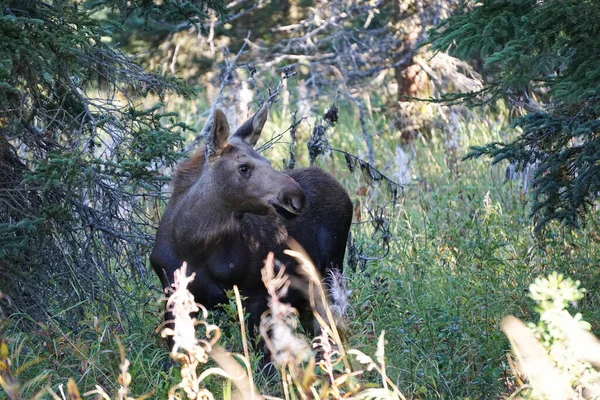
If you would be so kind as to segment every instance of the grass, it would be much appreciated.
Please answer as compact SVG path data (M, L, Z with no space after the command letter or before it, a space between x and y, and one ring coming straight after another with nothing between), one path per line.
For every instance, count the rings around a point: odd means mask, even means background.
M532 304L525 291L535 277L556 270L580 280L588 287L597 287L599 255L596 232L592 224L577 233L555 226L542 235L534 235L532 221L528 216L527 199L516 182L505 182L503 166L489 166L487 159L460 163L456 172L449 169L441 140L417 143L414 172L426 184L410 190L397 206L388 210L386 217L391 235L389 255L350 275L356 307L350 330L355 333L351 344L372 347L370 339L383 329L387 330L389 374L396 376L398 386L407 392L423 398L485 398L508 394L512 380L504 357L509 344L499 329L502 318L510 313L530 320ZM372 254L377 254L377 233L370 229L354 230L356 242ZM465 145L497 139L479 127L465 127ZM597 304L598 298L591 290L581 306L585 317L592 321L597 320L597 311L585 303Z
M461 121L458 131L461 138L458 155L448 151L446 138L439 132L429 140L418 139L414 145L415 156L411 164L412 180L397 203L391 203L383 187L366 185L358 172L350 173L339 155L323 157L320 163L335 174L349 190L358 214L352 229L354 246L364 259L345 269L351 298L345 333L348 347L369 354L376 354L380 333L385 330L387 377L409 398L496 398L514 391L515 381L506 357L510 344L500 330L501 319L510 314L525 320L534 320L533 303L526 290L536 277L555 271L581 281L588 291L577 307L595 332L599 332L600 255L599 236L594 225L599 215L591 215L588 226L576 232L552 225L542 234L534 234L532 221L528 214L528 202L518 183L504 181L504 165L490 166L488 159L460 162L468 146L501 139L505 122L482 115ZM131 364L129 369L132 379L129 392L138 397L153 390L152 398L164 398L180 377L177 368L169 369L166 347L156 331L162 313L157 291L148 291L147 287L160 287L157 279L150 274L138 285L130 285L122 278L131 295L131 316L103 314L93 308L81 317L77 329L65 331L58 317L36 322L26 315L14 314L2 321L2 337L7 340L16 380L23 382L38 379L25 388L21 398L29 398L46 384L57 394L71 376L83 394L100 384L108 393L117 393L121 343ZM376 118L369 127L384 133L374 137L376 166L390 176L394 176L394 159L397 143L384 118ZM345 116L330 139L332 146L358 154L366 154L358 120L342 108L339 114ZM222 340L232 351L243 352L233 302L209 320L221 326ZM284 396L281 378L256 375L256 386L261 393ZM207 385L217 397L224 397L230 389L219 379L208 379ZM285 159L287 147L283 144L266 152L271 160ZM270 130L281 131L287 120L274 111ZM377 385L383 384L380 374L367 372L365 376ZM307 165L307 153L300 149L298 156L298 165ZM305 127L299 138L299 149L303 147L309 128ZM257 357L251 356L251 365L258 365ZM374 221L382 222L377 230Z

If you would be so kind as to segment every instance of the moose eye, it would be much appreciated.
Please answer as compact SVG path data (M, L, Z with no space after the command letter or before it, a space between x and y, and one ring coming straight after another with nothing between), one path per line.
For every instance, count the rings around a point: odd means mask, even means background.
M243 164L238 167L238 171L242 174L244 174L248 173L250 169L248 165L244 164Z

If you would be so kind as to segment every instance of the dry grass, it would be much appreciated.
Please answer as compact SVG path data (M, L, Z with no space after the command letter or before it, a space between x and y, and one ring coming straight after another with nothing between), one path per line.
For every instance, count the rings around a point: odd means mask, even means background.
M334 313L328 303L328 296L314 267L307 257L299 252L289 250L288 254L298 259L302 271L309 283L308 290L313 308L313 313L320 332L312 341L298 332L298 312L282 300L291 284L283 266L275 273L273 254L269 254L262 272L262 278L270 296L269 309L263 317L260 330L272 359L273 364L281 375L285 399L405 399L402 394L386 375L384 355L384 333L380 335L375 360L356 349L346 350L335 323L341 317ZM207 322L208 312L202 305L196 303L187 287L196 274L187 275L185 262L176 274L166 306L173 316L172 327L165 327L161 333L163 337L170 336L174 343L170 356L180 366L181 380L169 390L168 400L191 399L214 399L215 395L207 388L206 380L210 377L219 377L225 381L224 387L235 387L235 391L224 390L223 398L252 399L275 398L260 394L254 382L255 374L251 366L240 294L234 287L242 340L244 344L244 354L232 353L219 346L220 328ZM97 399L138 400L155 397L153 390L137 398L130 395L131 376L129 372L130 362L126 357L124 346L119 343L121 360L117 391L112 397L100 385L81 395L74 380L70 378L65 389L61 384L56 391L47 384L31 398L38 399L47 394L56 400L76 400L93 396ZM0 346L0 383L10 400L22 399L24 389L34 383L21 384L13 375L6 341L1 341ZM380 377L377 382L368 382L363 380L365 371L377 371ZM217 365L209 364L210 359Z
M283 266L276 269L273 255L269 254L262 272L262 278L269 295L269 309L262 318L260 331L273 364L281 377L283 400L334 399L406 399L387 374L385 356L385 332L380 333L374 359L356 349L347 349L335 324L341 318L329 304L329 298L340 299L340 292L329 297L311 262L299 251L288 250L288 254L297 259L301 270L308 282L308 292L319 332L312 342L298 331L298 312L283 300L291 284ZM546 279L539 278L530 288L531 296L536 302L541 321L537 325L525 324L515 317L506 317L502 326L512 345L516 357L509 359L518 388L510 398L547 399L574 399L597 398L600 391L600 342L589 332L590 327L579 314L572 316L565 310L569 305L583 298L585 290L579 288L579 283L553 273ZM187 275L185 264L177 271L167 306L173 317L172 326L162 329L162 335L172 337L174 344L170 357L179 365L181 379L168 392L168 400L199 399L280 399L261 394L254 382L257 376L251 365L241 298L238 289L234 290L244 354L231 353L219 345L221 330L219 326L208 323L208 311L196 302L187 288L195 274ZM9 400L52 398L58 400L92 398L106 400L140 400L157 397L153 389L138 397L132 397L130 388L133 378L129 371L131 365L120 342L120 364L115 393L111 395L99 384L82 395L71 377L65 387L53 388L44 374L24 383L19 381L18 376L33 363L40 362L35 359L17 368L13 368L6 340L0 338L0 384ZM214 388L214 377L223 382L223 392L216 396L209 387ZM343 285L331 284L333 290L345 291ZM13 352L17 358L23 346L17 346Z
M321 333L310 342L306 337L298 333L298 312L283 300L291 283L283 266L275 273L273 254L269 254L262 272L262 278L270 297L269 310L262 318L260 330L274 365L281 374L285 399L360 399L371 398L404 399L403 395L387 377L385 370L383 333L379 340L376 361L357 350L346 351L335 324L336 318L328 303L328 297L313 264L300 252L290 250L286 252L298 260L302 271L309 283L308 290L314 315ZM176 274L173 293L168 300L168 307L174 316L174 329L165 328L162 334L172 336L175 344L170 357L181 363L182 381L170 391L169 399L214 399L213 395L202 382L211 375L218 375L230 381L237 389L232 397L248 399L268 398L259 393L255 385L249 357L239 293L235 287L236 301L240 319L241 335L244 341L244 354L232 354L217 345L220 329L206 322L207 312L202 306L195 304L186 286L194 279L194 274L186 278L185 265ZM359 380L363 372L373 370L379 372L383 387L378 387L373 381L368 386ZM205 337L197 339L197 325L203 325ZM211 358L219 366L211 368L205 366ZM352 366L349 355L354 356L356 368ZM192 313L200 313L197 318L191 317Z

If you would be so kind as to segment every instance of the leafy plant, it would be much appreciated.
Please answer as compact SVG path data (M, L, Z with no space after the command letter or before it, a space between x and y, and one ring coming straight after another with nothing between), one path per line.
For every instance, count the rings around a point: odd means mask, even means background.
M584 298L585 289L580 288L580 282L565 278L561 274L553 273L546 278L538 278L530 287L530 296L536 303L536 310L541 318L537 324L531 323L527 326L515 317L507 317L503 322L503 330L509 338L519 366L514 372L517 377L523 376L530 383L524 384L519 380L521 387L517 389L525 398L578 399L600 396L600 372L593 367L600 361L600 342L590 331L591 325L583 320L581 313L571 316L567 310L568 306Z
M180 158L184 132L191 128L176 120L173 112L166 111L161 101L170 92L189 98L193 90L175 78L147 72L107 39L123 26L118 19L109 21L96 16L98 9L118 9L124 20L132 13L153 19L160 12L171 21L178 15L183 18L211 5L223 11L220 1L198 1L181 4L169 1L158 4L144 2L98 1L84 4L69 1L49 3L37 0L3 1L0 13L0 109L0 226L0 288L11 297L16 306L41 319L44 312L52 314L52 306L59 304L82 304L90 293L119 301L104 301L122 312L128 297L113 278L119 270L127 272L133 280L146 268L143 253L151 238L147 228L152 222L165 178L156 173L157 169L170 166ZM62 314L65 324L73 324L85 312L76 306L70 314ZM150 107L145 101L156 103Z
M450 93L441 98L450 102L467 101L474 103L488 102L504 96L525 114L513 123L523 131L516 139L506 142L495 141L482 146L473 147L466 159L487 155L496 163L507 159L522 171L529 165L534 165L532 214L539 217L537 224L538 229L555 219L573 227L579 227L584 214L591 210L600 190L598 165L600 144L599 134L599 55L596 44L599 28L595 22L600 15L600 6L595 1L553 0L538 2L515 0L487 1L479 0L466 2L461 9L430 32L433 48L439 51L447 51L465 60L482 60L487 82L483 90L465 93Z

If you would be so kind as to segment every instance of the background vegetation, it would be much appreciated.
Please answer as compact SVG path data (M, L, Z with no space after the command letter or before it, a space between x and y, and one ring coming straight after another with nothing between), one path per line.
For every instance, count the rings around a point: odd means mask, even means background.
M117 393L121 343L130 361L131 393L138 396L154 390L152 397L164 398L179 378L177 369L169 369L166 345L155 330L161 320L160 284L146 262L168 189L172 165L202 140L215 107L223 108L234 126L243 121L268 97L276 98L264 136L262 152L279 168L317 164L334 174L348 190L356 207L345 272L350 300L344 332L349 347L375 355L381 330L386 330L387 375L408 398L493 398L512 393L517 385L506 356L510 345L499 329L505 315L534 320L528 286L536 277L556 270L581 281L588 290L576 307L598 333L599 240L597 201L599 180L597 83L598 53L593 45L600 10L594 1L482 1L460 5L453 1L307 1L161 2L4 0L0 26L0 252L1 328L24 399L48 385L57 394L71 376L83 393L99 385L109 392ZM242 351L234 306L230 305L209 318L221 326L224 344L233 351ZM261 393L282 396L281 378L256 376ZM222 380L208 381L213 393L223 394ZM321 117L335 104L338 123ZM491 154L496 164L472 156Z

